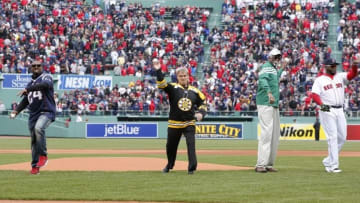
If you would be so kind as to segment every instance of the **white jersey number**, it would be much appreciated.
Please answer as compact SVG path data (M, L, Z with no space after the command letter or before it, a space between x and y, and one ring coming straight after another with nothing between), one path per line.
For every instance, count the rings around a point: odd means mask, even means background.
M42 95L41 91L32 91L34 92L29 92L28 97L29 104L30 104L32 103L34 98L38 98L38 100L42 100Z

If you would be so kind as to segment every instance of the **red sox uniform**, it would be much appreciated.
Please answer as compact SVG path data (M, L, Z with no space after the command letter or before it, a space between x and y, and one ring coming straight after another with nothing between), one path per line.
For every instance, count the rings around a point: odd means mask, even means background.
M342 172L339 168L339 153L342 147L346 140L347 134L347 124L343 109L344 101L344 91L346 83L350 80L356 76L357 66L353 65L352 69L348 73L344 72L340 73L336 73L333 75L326 73L316 78L312 88L313 98L316 103L320 105L327 105L330 107L329 111L319 111L320 122L324 129L328 144L328 156L323 159L323 164L327 172ZM333 60L332 64L329 62L325 65L336 65L337 63Z

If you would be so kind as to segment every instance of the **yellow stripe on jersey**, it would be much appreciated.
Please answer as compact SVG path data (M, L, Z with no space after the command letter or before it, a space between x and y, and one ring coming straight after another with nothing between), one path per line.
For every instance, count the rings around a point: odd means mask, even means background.
M185 88L181 85L177 83L169 83L175 87L173 88L180 88L184 89Z
M200 90L199 92L199 96L201 100L205 100L206 97L205 96Z
M199 96L201 100L205 100L206 97L205 96L200 90L193 86L189 86L189 88L188 89L193 91L197 93Z
M165 79L161 81L156 81L158 88L162 89L167 87L168 84L167 83Z
M198 107L199 110L202 109L206 112L207 110L207 106L206 105L202 105Z
M195 120L187 121L181 121L169 120L168 123L168 127L173 128L184 128L188 126L195 125Z

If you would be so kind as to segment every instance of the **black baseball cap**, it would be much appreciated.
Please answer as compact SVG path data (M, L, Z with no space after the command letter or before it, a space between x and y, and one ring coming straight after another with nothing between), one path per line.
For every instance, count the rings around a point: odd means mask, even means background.
M339 65L339 63L337 63L335 59L331 58L327 58L323 63L325 65Z

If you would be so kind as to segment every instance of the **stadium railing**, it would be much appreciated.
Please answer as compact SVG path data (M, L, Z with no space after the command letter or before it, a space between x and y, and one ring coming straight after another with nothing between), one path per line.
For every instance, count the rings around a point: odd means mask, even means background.
M162 117L167 118L169 113L167 110L162 110L148 111L142 110L142 111L127 109L120 110L98 110L90 112L91 111L82 111L81 113L77 111L66 110L66 111L57 112L57 118L65 118L71 116L77 116L77 115L90 117L91 116L107 116L128 117ZM208 110L206 117L230 117L228 118L237 117L257 117L259 112L255 111L217 111L213 112ZM280 117L315 117L317 113L314 111L280 111ZM360 111L345 111L345 115L349 118L356 118L360 117ZM7 110L3 111L0 111L0 115L7 116L11 114L11 110ZM17 116L27 117L27 111L23 111L22 113Z

